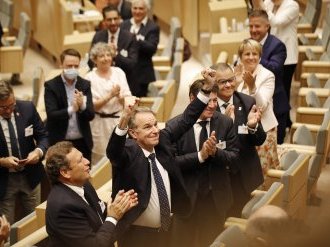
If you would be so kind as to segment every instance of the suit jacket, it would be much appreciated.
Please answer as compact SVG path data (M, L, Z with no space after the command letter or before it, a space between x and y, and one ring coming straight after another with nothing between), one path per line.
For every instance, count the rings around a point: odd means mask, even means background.
M121 7L119 13L120 11L121 18L124 20L130 19L132 17L131 8L131 2L124 0L123 1Z
M234 127L238 137L239 158L234 166L232 166L231 172L236 173L238 172L241 178L241 181L246 193L248 194L262 184L264 180L259 157L255 147L260 145L264 142L266 138L266 134L263 128L261 123L259 122L257 130L255 133L250 132L250 130L248 134L238 134L238 126L241 126L242 124L246 125L248 115L252 107L256 102L254 98L250 96L235 91L233 95L233 103L235 107L235 116Z
M297 30L297 26L299 18L299 6L297 2L293 0L283 0L283 1L275 14L272 11L275 4L270 0L265 0L265 4L267 13L269 17L269 20L271 28L271 33L281 40L285 45L287 49L287 56L285 64L296 64L298 60L298 49Z
M120 29L118 36L117 49L118 52L114 59L114 65L122 69L125 73L129 84L133 83L132 80L133 79L132 75L132 71L137 61L138 55L138 48L137 43L133 34L126 30ZM101 30L96 32L93 38L91 46L92 48L95 43L102 42L108 43L109 38L109 34L108 30ZM90 68L93 68L94 66L93 62L90 59L88 62Z
M54 184L47 200L46 217L46 229L49 236L48 246L61 246L74 247L78 246L83 247L100 247L98 246L104 247L113 246L113 244L110 240L115 228L114 224L105 220L107 211L106 208L103 213L100 205L101 201L98 197L95 190L90 183L86 183L84 187L84 194L85 198L90 197L89 201L90 205L85 201L75 192L72 189L61 183Z
M133 139L126 139L126 136L118 136L114 130L109 142L106 153L111 162L113 170L113 189L112 196L114 197L120 189L128 190L133 189L137 192L139 201L138 205L125 214L121 220L117 225L118 234L120 234L128 228L143 212L147 207L150 199L151 191L151 181L150 164L148 160L145 156L140 146ZM155 147L156 157L160 163L168 173L170 181L171 193L171 206L172 212L179 214L186 214L190 206L190 201L185 188L179 167L174 165L175 153L172 144L185 133L188 129L192 127L202 112L206 105L197 98L187 108L184 112L182 118L176 126L168 126L164 129L160 130L159 143Z
M177 155L175 159L177 165L180 167L188 193L191 199L193 205L195 205L197 197L199 184L198 180L200 175L200 167L205 167L207 165L209 181L208 181L215 204L220 215L224 215L231 205L232 203L232 195L229 174L226 167L231 165L238 157L237 138L232 119L216 111L210 121L210 132L215 131L217 140L226 141L226 147L224 150L218 149L216 153L215 157L209 157L204 163L200 164L198 157L198 151L196 145L194 129L192 126L176 143L176 149ZM169 127L178 125L183 115L180 115L168 122Z
M63 80L61 74L46 82L45 83L45 91L44 98L47 116L47 121L46 125L49 133L49 141L51 145L52 145L59 141L63 141L65 138L68 126L69 116L67 109L68 107L67 96ZM94 117L94 113L91 90L90 82L78 76L76 84L76 89L80 91L87 97L86 108L85 110L77 112L77 119L81 133L88 147L92 150L93 144L92 137L89 123Z
M160 31L159 27L156 23L149 19L145 25L141 24L141 27L137 35L140 35L144 37L144 40L137 40L138 46L138 61L135 66L133 72L134 84L132 88L132 94L136 96L135 92L139 90L139 85L144 85L148 84L153 81L155 81L155 77L152 60L152 56L156 53L159 40ZM130 31L132 25L130 20L126 20L121 24L121 28L125 30Z
M283 80L283 67L287 52L285 46L279 39L274 36L269 34L262 48L262 52L260 64L261 64L267 69L273 72L275 76L275 88L273 98L273 102L274 106L273 108L275 115L280 115L289 111L290 107L288 99L284 89Z
M273 73L267 69L266 69L259 63L254 73L256 74L255 83L256 87L256 91L253 96L256 100L257 106L262 108L262 113L261 122L263 127L266 132L270 130L278 125L278 123L273 110L273 98L275 83L275 78ZM243 87L244 83L241 83L237 88L237 92L242 92Z
M35 107L32 102L17 100L16 103L16 107L14 112L18 139L20 152L23 159L27 157L29 153L37 147L41 149L45 155L48 147L48 136L42 121ZM35 188L40 182L45 174L44 168L40 160L37 164L33 165L29 165L25 166L25 170L28 181L31 189ZM0 167L0 199L2 199L6 192L7 185L8 179L8 174L9 170L4 167ZM9 155L7 145L4 134L0 124L0 157L8 157ZM28 126L32 126L33 130L32 134L27 136L25 130Z

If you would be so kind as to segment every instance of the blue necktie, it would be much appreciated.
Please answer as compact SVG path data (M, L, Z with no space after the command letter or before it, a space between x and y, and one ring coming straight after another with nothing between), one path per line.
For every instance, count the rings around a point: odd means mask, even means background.
M170 216L170 209L169 202L164 183L159 170L157 167L154 153L149 154L149 158L151 161L152 166L152 170L154 177L157 189L160 207L161 225L161 229L165 231L169 229L171 221Z

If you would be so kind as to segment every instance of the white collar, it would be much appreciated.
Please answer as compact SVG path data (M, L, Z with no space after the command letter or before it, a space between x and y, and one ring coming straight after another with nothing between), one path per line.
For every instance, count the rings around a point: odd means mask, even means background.
M133 17L130 19L131 24L133 25L140 26L141 24L141 23L145 26L146 26L148 20L148 16L146 14L145 18L141 21L142 22L138 24L136 23Z
M265 36L260 42L260 44L263 46L266 41L267 37L268 37L268 33L267 32Z
M63 184L71 189L81 197L84 199L84 188L79 186L72 185L65 183L63 183Z
M223 101L222 99L218 97L217 99L219 107L221 107L223 104L228 103L233 104L233 94L228 102Z

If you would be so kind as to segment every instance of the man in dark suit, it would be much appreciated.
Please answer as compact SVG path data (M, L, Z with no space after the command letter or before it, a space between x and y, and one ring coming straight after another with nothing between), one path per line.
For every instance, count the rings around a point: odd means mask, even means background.
M129 192L119 191L113 202L109 201L107 205L99 199L93 186L88 182L90 169L88 160L82 156L82 152L73 147L72 142L62 141L49 148L46 157L46 170L49 178L53 186L51 191L47 200L46 217L46 229L49 236L49 246L65 246L69 247L84 246L88 247L113 246L111 239L117 223L125 213L131 208L137 205L137 196L132 189Z
M132 17L131 8L131 3L130 1L122 0L108 0L108 4L111 5L115 6L118 10L122 19L125 20L130 19Z
M219 89L215 84L210 94L210 99L207 106L193 127L188 130L176 143L176 154L175 163L180 167L188 193L192 202L192 208L187 218L174 217L173 234L174 232L174 242L173 246L209 246L217 235L222 231L227 211L230 207L232 203L232 194L229 175L227 168L238 158L237 137L234 128L233 122L231 118L216 111L217 107L217 96ZM190 87L189 93L190 101L194 100L202 87L204 80L196 80ZM182 118L182 114L168 122L168 126L177 126ZM203 137L204 133L208 134Z
M99 42L104 42L108 44L113 47L114 51L117 51L117 55L113 59L114 65L120 68L125 72L128 82L131 87L134 81L132 75L132 71L137 61L138 53L138 48L137 43L133 34L126 30L120 29L121 18L117 9L112 6L108 6L103 9L103 15L104 19L107 29L101 30L96 32L93 38L92 42L91 47L95 44ZM88 63L91 70L94 65L90 59Z
M283 42L274 36L268 33L269 32L270 24L269 24L267 12L263 10L253 10L249 16L249 25L251 38L259 42L262 46L262 50L261 59L260 63L266 68L274 73L275 77L275 88L273 98L274 112L278 122L277 131L277 144L283 144L286 132L287 122L290 117L289 115L290 107L288 98L286 94L283 82L284 63L287 56L286 48Z
M82 152L87 159L91 161L91 152L93 145L92 137L89 123L94 117L94 113L90 83L90 82L77 75L81 57L79 52L73 49L65 49L60 56L61 66L64 72L50 80L45 82L45 91L44 98L47 116L47 121L46 125L49 133L49 142L52 145L59 141L66 140L72 141L75 147Z
M144 0L134 0L132 3L132 13L133 17L129 20L124 21L121 26L122 29L127 30L135 34L138 45L138 61L134 67L132 75L134 79L131 89L132 94L138 97L142 97L147 95L148 89L148 84L153 81L155 81L155 75L152 60L152 56L156 53L159 40L160 30L158 25L154 22L147 16L148 8L148 3Z
M235 131L238 135L239 158L235 166L231 166L230 173L231 183L233 194L233 205L228 214L228 216L235 216L240 217L242 209L250 198L250 193L263 183L264 180L259 157L255 147L260 145L266 140L266 134L263 129L260 120L261 116L261 112L256 106L255 98L235 91L235 84L236 84L234 71L228 64L220 63L211 67L216 70L216 81L219 87L218 101L219 109L222 113L231 117L234 121Z
M118 225L118 233L124 232L118 242L120 247L134 246L139 247L151 247L155 246L159 247L168 246L171 228L171 212L181 214L185 214L189 210L190 202L184 186L182 177L178 166L175 166L175 151L172 147L173 143L192 127L208 103L210 90L214 84L211 77L214 76L214 72L206 70L204 74L210 80L205 82L202 89L204 93L199 93L194 101L192 101L184 112L180 121L174 126L168 126L164 129L159 131L156 118L150 109L142 108L129 107L124 111L119 124L116 128L111 137L107 149L107 155L112 163L113 171L113 195L120 189L126 189L129 187L135 190L139 196L139 205L126 214ZM132 139L125 139L127 131Z
M16 100L13 91L9 83L1 80L0 83L0 173L0 215L5 213L10 223L14 223L15 201L19 194L21 202L20 206L22 209L24 216L34 211L35 207L40 203L40 183L45 173L41 160L48 147L47 133L36 109L32 102Z

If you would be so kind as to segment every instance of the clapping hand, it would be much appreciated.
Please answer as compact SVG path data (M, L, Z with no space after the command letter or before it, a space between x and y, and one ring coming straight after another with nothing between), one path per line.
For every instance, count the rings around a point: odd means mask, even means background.
M215 131L212 131L210 137L204 142L201 150L200 151L201 157L204 161L205 160L210 156L214 156L216 152L217 148L216 149L217 140L215 136Z
M248 115L248 119L247 126L250 128L255 128L258 122L260 121L262 113L260 108L259 108L255 105L254 104L250 111Z

